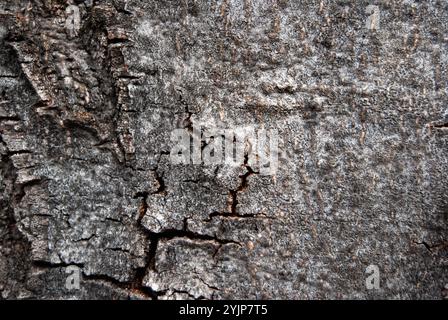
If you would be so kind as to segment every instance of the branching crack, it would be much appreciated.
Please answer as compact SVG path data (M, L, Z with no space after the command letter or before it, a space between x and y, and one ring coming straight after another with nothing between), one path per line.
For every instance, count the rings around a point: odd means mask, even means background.
M145 290L150 293L153 299L157 299L158 296L165 294L164 292L156 292L151 289L146 288L143 284L146 273L149 269L157 273L156 264L156 258L159 241L163 239L184 238L196 241L207 241L217 243L218 247L214 255L218 252L221 247L226 244L235 244L241 246L241 243L231 240L223 239L213 236L199 234L188 230L188 222L189 216L183 219L183 226L182 230L174 229L169 229L158 233L149 231L144 229L150 243L146 265L136 270L136 272L133 283L133 288L137 288L139 290ZM141 225L141 221L145 215L148 207L147 200L149 193L147 192L140 192L133 196L135 198L142 197L143 199L139 211L138 225ZM164 191L164 184L163 182L159 188L159 192L154 192L159 193Z
M249 166L248 161L248 154L246 153L244 157L244 167L246 168L246 172L242 175L239 176L240 180L240 185L234 190L229 190L229 211L225 212L213 211L205 221L208 222L212 220L212 218L217 216L224 217L247 218L253 218L261 215L259 214L239 214L237 209L238 201L238 193L245 191L248 187L248 180L251 175L256 174L260 174L255 171Z
M248 170L244 174L240 176L240 180L241 180L239 187L235 190L230 190L231 201L230 212L232 216L237 216L237 208L238 200L237 198L238 192L242 192L247 189L248 185L248 181L249 177L253 174L257 174L248 164L248 154L246 153L244 157L244 167Z

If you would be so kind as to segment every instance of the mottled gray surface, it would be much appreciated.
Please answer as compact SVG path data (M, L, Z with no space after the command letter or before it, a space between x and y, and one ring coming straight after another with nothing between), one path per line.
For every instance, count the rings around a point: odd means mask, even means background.
M447 295L448 135L447 77L448 57L448 4L445 0L363 1L331 0L313 1L273 0L92 0L88 1L36 0L5 0L0 3L0 289L2 298L211 299L232 298L265 299L353 298L358 299L440 299ZM250 155L240 167L172 164L170 133L177 128L191 129L193 123L222 128L276 128L280 137L279 169L274 176L260 175ZM82 272L80 290L66 289L66 266L77 265ZM66 29L67 5L75 3L81 15L79 32ZM368 265L377 265L380 271L380 289L367 290L365 282ZM371 4L379 6L379 25L369 24L366 9Z

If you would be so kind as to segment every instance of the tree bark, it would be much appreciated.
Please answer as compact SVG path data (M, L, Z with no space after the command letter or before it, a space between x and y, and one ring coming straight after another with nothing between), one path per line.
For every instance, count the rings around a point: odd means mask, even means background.
M332 298L391 299L440 299L447 295L448 136L447 81L447 30L448 8L445 1L409 1L167 0L77 0L3 1L0 6L0 289L2 299L47 298L116 299L312 299ZM268 129L278 133L278 169L270 175L263 174L255 156L245 145L244 161L237 166L197 163L175 164L172 157L172 133L180 129L192 135L196 127L233 130L237 128ZM202 137L202 151L211 141Z

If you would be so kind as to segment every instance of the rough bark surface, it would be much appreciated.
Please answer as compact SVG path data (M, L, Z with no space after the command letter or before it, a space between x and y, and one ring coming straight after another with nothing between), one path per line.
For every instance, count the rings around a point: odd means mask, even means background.
M75 1L51 0L1 0L0 5L0 289L1 298L220 299L225 298L274 299L343 298L443 298L447 294L448 134L447 83L448 5L447 1L239 0L97 0ZM279 168L275 176L259 175L254 159L247 156L241 167L172 164L170 133L177 128L191 129L193 121L205 126L275 128L280 134ZM66 287L66 267L76 265L82 272L80 288L73 291ZM376 264L380 272L380 289L366 289L367 266ZM80 27L66 25L75 9L79 10ZM379 8L379 21L374 21L366 8L373 4Z

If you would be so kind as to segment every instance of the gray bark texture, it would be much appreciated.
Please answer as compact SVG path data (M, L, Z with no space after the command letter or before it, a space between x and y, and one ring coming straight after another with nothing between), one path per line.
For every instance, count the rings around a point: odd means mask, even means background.
M0 297L6 299L441 299L448 293L448 191L448 108L447 104L448 66L448 3L444 0L374 0L366 1L330 0L0 0ZM261 175L254 158L247 153L241 166L190 164L174 164L170 157L173 129L192 130L193 123L220 128L252 127L277 130L279 138L278 169L274 175ZM75 280L76 270L81 274L78 288Z

